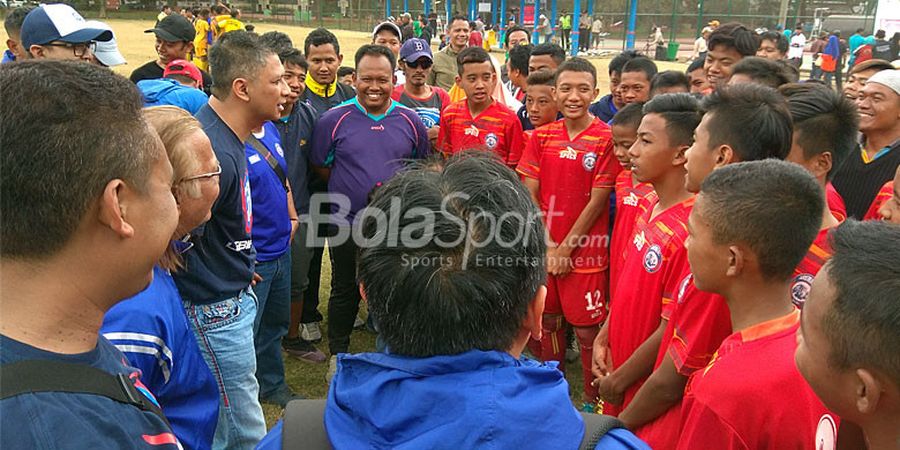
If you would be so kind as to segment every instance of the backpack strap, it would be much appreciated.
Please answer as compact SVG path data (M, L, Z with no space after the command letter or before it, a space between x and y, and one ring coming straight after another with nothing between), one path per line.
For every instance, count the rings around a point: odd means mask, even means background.
M584 450L594 450L605 434L611 430L617 428L626 428L616 417L606 415L581 412L585 427L585 432L579 449Z
M291 400L285 407L283 420L282 443L282 450L306 449L317 450L332 449L324 424L324 413L326 400L318 399Z
M84 364L78 364L47 360L28 360L0 365L0 379L4 380L0 386L0 401L23 394L43 392L62 392L97 395L153 413L162 419L167 426L171 426L158 405L139 391L127 374L112 374Z

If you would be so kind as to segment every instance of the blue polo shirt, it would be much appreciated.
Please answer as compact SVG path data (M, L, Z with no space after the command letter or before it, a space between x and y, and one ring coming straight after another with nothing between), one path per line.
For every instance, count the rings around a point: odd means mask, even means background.
M288 165L287 177L291 185L291 191L298 214L303 215L309 213L310 194L309 183L312 175L308 164L309 144L318 115L308 104L297 101L289 115L273 122L279 133L281 144L285 153L284 158Z
M276 260L289 250L290 242L291 225L287 202L288 197L280 179L266 159L249 143L245 143L245 150L248 166L252 197L253 219L254 219L252 236L253 244L257 252L257 262L264 262ZM272 123L266 122L259 133L253 133L273 156L283 171L287 176L287 165L277 129Z
M207 103L196 115L212 144L213 150L222 168L222 172L219 178L220 193L212 208L211 220L193 232L194 248L185 254L185 269L176 273L174 278L183 299L193 304L209 304L236 296L250 285L253 273L256 254L251 241L252 214L251 193L244 144Z
M351 223L357 212L366 206L369 193L377 184L388 180L405 166L405 160L426 158L431 150L427 132L421 120L415 112L393 101L384 115L372 116L359 104L358 99L354 98L324 113L321 117L313 133L310 151L310 162L314 165L331 169L328 185L329 194L340 194L349 198L351 208L345 218ZM339 204L332 204L332 213L339 212Z

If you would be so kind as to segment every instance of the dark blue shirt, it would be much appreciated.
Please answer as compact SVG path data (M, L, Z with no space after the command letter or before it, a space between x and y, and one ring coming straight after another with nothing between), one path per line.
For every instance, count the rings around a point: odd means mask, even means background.
M164 269L155 266L153 281L144 291L117 304L106 313L100 333L127 356L130 365L141 370L141 380L155 396L178 438L186 449L210 449L218 420L219 404L218 388L212 373L202 356L196 339L188 324L182 301L171 275Z
M404 160L426 158L430 152L430 144L425 127L416 113L392 100L387 112L380 116L372 116L354 99L328 111L322 115L314 131L311 145L310 162L317 166L332 168L327 187L331 200L335 201L334 193L349 197L349 210L345 216L350 224L357 212L366 206L369 193L378 183L386 181L404 167ZM333 203L332 214L340 213L339 204Z
M22 394L0 401L0 449L54 449L61 448L84 449L143 449L166 450L178 448L176 438L162 418L151 412L98 395L91 394L60 392ZM149 398L154 398L141 383L137 369L127 366L124 355L101 335L95 348L89 352L77 354L59 354L42 350L0 335L0 363L5 364L29 360L46 360L87 365L111 374L129 374L139 391Z
M610 123L617 112L618 111L613 102L611 94L607 94L589 107L589 112L596 117L606 123Z
M185 255L185 269L175 274L175 280L183 299L193 304L208 304L236 296L250 285L256 256L251 240L252 214L251 196L244 144L210 106L206 104L196 115L212 144L213 150L222 168L219 180L221 192L212 207L211 219L199 229L194 231L194 248Z
M277 121L273 122L280 135L281 144L285 154L285 159L288 166L287 177L290 182L292 195L298 214L304 215L309 213L310 194L309 185L311 174L308 162L309 152L309 143L318 116L313 109L305 103L298 101L294 106L290 114Z
M289 250L290 242L291 224L287 201L288 197L281 180L268 162L251 144L246 143L245 150L249 171L254 221L252 237L254 246L257 252L257 261L264 262L276 260ZM284 159L284 152L281 146L278 131L272 123L267 122L259 134L254 134L270 153L280 166L283 173L287 174L287 164Z

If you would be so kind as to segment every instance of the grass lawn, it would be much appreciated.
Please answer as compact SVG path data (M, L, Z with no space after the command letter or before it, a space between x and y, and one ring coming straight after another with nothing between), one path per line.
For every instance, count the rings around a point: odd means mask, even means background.
M130 63L113 69L118 73L127 76L136 68L148 61L156 58L154 47L154 38L152 34L145 34L144 30L152 28L154 22L150 20L110 20L109 23L113 29L121 52ZM285 366L287 382L294 391L308 398L324 398L327 393L327 385L325 379L327 364L312 364L303 362L285 355ZM344 65L352 66L353 55L358 47L370 42L370 36L366 33L338 30L332 30L339 38L344 56ZM257 32L262 33L273 30L278 30L286 33L292 37L295 46L302 47L303 39L311 29L287 25L266 23L257 25ZM582 379L579 360L567 366L567 377L570 384L570 395L576 405L580 405L580 394ZM351 337L351 352L373 351L375 347L375 335L366 331L355 331ZM322 275L320 294L320 310L325 316L330 290L330 264L326 256ZM602 96L608 91L607 65L610 59L592 58L591 62L598 68L598 83ZM281 414L280 408L264 405L267 423L272 426ZM673 69L684 71L686 64L662 62L658 64L661 70ZM318 347L328 354L327 344L324 340ZM322 334L326 336L327 318L323 325ZM0 27L0 35L5 42L6 35ZM496 52L494 56L502 59L502 55ZM365 311L364 304L361 309Z

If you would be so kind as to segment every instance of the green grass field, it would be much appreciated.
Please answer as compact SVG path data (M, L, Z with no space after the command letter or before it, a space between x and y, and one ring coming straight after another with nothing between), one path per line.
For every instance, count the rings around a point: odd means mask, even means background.
M114 69L117 73L127 76L136 68L148 61L156 58L153 34L143 33L155 23L151 20L108 20L113 29L121 52L129 63ZM324 398L327 393L327 385L325 379L327 364L312 364L300 361L285 355L285 367L287 382L294 391L308 398ZM344 57L344 65L352 65L353 54L362 45L370 42L370 36L365 33L341 30L332 30L339 39ZM296 47L302 47L303 39L311 29L287 25L264 23L257 26L256 31L262 33L273 30L281 31L290 35ZM579 361L567 366L567 377L570 384L570 396L576 404L580 404L582 377ZM360 352L373 351L375 347L375 335L366 331L354 331L351 340L351 352ZM320 296L320 311L326 316L330 287L330 265L326 256L322 274ZM598 69L598 84L602 96L608 91L607 65L610 59L592 58L592 62ZM282 411L277 407L264 405L267 422L271 427L280 416ZM660 70L672 69L685 70L684 63L659 63ZM323 341L318 347L327 354L327 343ZM327 318L323 325L322 334L326 336ZM5 43L6 37L0 27L0 35ZM495 57L502 58L501 54L495 53ZM365 311L364 304L361 309Z

